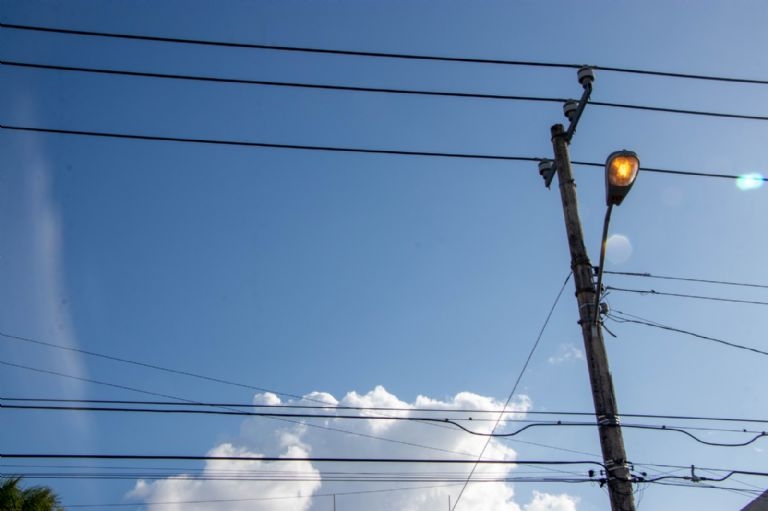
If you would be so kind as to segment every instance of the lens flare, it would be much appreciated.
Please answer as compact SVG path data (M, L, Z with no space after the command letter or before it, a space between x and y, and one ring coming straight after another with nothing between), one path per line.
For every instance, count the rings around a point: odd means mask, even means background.
M609 261L614 264L622 264L626 262L631 258L633 250L632 244L628 238L621 234L615 234L608 237L606 248L606 256Z
M764 176L759 173L751 173L739 176L736 181L736 185L739 189L744 191L751 190L759 188L764 184L765 180Z

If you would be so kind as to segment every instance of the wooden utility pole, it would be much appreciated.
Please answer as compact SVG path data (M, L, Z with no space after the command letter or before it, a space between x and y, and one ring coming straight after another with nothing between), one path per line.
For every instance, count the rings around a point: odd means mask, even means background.
M562 125L556 124L551 129L553 147L570 253L580 319L592 392L608 486L612 511L635 511L633 491L620 425L618 411L601 328L598 321L596 306L596 291L593 279L593 268L589 260L584 242L582 228L579 216L575 182L573 180L566 133Z

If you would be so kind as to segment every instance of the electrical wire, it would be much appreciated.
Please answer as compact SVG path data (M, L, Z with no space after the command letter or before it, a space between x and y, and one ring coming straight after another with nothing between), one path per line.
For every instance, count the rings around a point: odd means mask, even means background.
M425 90L355 86L298 82L268 81L195 75L162 73L75 66L70 66L3 60L0 64L16 67L71 72L90 73L108 75L220 83L282 87L353 92L378 93L479 99L517 101L565 103L567 98L512 95L466 92ZM699 116L748 120L768 121L768 116L729 113L622 103L589 100L589 104L593 106Z
M532 422L511 432L497 433L493 430L489 433L478 431L465 426L455 419L423 417L370 417L358 415L323 415L300 413L253 412L241 411L186 409L101 407L38 405L12 405L2 404L0 408L20 410L55 411L117 412L126 413L189 414L242 416L301 419L376 420L448 424L464 432L472 435L493 438L508 438L516 436L530 429L545 427L598 427L595 422L568 422L564 421L548 422ZM705 445L727 447L740 447L749 445L768 435L765 431L751 431L744 429L738 430L718 428L686 428L663 425L631 424L622 424L620 428L676 432L684 434L696 441ZM694 429L705 431L716 431L738 433L749 433L755 435L747 441L729 443L706 441L689 432Z
M608 274L624 276L637 277L666 280L679 281L714 284L733 286L748 287L768 289L768 285L760 284L737 282L696 278L691 278L651 274L646 272L626 272L605 270L604 273Z
M291 463L299 462L312 463L344 463L367 464L423 464L456 465L476 464L493 465L567 466L572 465L592 465L605 469L605 464L592 460L504 460L439 458L355 458L333 457L285 457L186 455L115 454L104 454L18 453L0 452L0 458L15 459L57 459L80 460L86 459L99 460L143 460L206 461L270 462Z
M138 393L177 400L192 404L196 402L167 394L154 392L124 385L117 384L76 376L63 373L51 370L37 368L21 364L0 360L0 365L22 369L39 373L51 375L88 383L106 386Z
M440 448L416 443L369 434L352 431L326 425L295 421L291 419L274 417L274 420L299 424L304 426L336 432L371 439L435 451L466 456L472 456L469 453ZM194 401L170 395L152 392L133 387L95 380L62 373L55 371L42 369L0 360L0 365L18 368L40 373L52 375L89 383L107 386L124 390L178 400L191 404L199 404Z
M232 386L293 398L301 400L313 401L313 400L297 394L289 393L267 388L205 375L198 373L166 367L158 365L77 348L48 342L37 339L15 335L6 332L0 331L0 337L10 340L20 341L30 343L66 351L74 352L103 359L137 366L212 382ZM131 388L127 390L137 390Z
M639 170L646 172L696 177L707 177L738 180L743 178L743 176L732 174L713 173L707 172L685 171L679 170L648 167L643 166ZM606 164L602 163L581 161L572 161L571 163L575 165L604 168ZM751 179L763 182L768 182L768 177L758 176L751 176Z
M77 72L150 78L250 85L327 90L351 92L384 93L388 94L434 96L480 99L561 103L566 102L567 98L544 97L465 92L424 90L340 85L298 82L271 81L192 75L146 72L74 66L65 66L2 60L0 64L17 67L70 72Z
M500 413L509 414L540 415L569 416L584 416L593 417L595 412L553 411L524 410L524 412L512 410L489 409L449 408L421 407L369 407L347 406L287 405L283 404L275 405L243 403L213 402L205 402L197 401L190 403L182 403L175 401L149 401L84 399L39 398L0 397L0 401L19 402L42 402L100 404L153 406L194 406L218 408L290 409L305 409L310 410L333 411L337 410L367 412L455 413L496 414ZM690 420L695 421L718 421L756 423L768 424L768 419L701 416L659 414L622 413L620 417L627 418ZM474 421L488 421L497 419L485 419L473 417ZM503 419L507 422L520 422L520 419ZM390 417L378 416L383 420Z
M225 384L261 390L262 388L236 382L214 378L196 373L178 370L156 365L48 342L36 339L0 332L0 336L10 340L27 342L61 350L72 351L100 358L203 379ZM109 404L157 405L176 406L184 404L188 406L203 406L227 409L240 407L257 408L274 408L276 405L265 405L226 403L205 403L187 400L182 403L171 401L159 402L155 401L99 400L74 400L60 399L56 400L44 399L38 400L34 399L2 398L7 401L41 401L94 403ZM351 410L385 412L414 411L410 408L332 406L278 405L282 408ZM362 437L368 437L405 444L409 443L396 440L313 424L307 426L321 428ZM528 444L560 451L591 455L594 454L535 442L511 439L514 443ZM269 390L274 393L317 402L319 401L292 394L273 390ZM480 413L499 413L499 410L487 410L483 411L467 409L455 412ZM422 445L424 448L456 454L469 455L466 453L436 448ZM118 386L118 388L139 392L145 391L131 387ZM421 411L446 411L436 408L431 410L422 408ZM78 378L54 372L55 375L71 378ZM504 414L520 413L516 411L500 411ZM104 381L97 384L113 385ZM97 383L89 379L88 383ZM25 366L25 369L36 370ZM178 399L171 395L170 399ZM540 412L545 415L550 412Z
M406 482L417 483L436 482L462 484L458 482L463 480L463 475L457 474L452 476L439 474L435 475L383 475L379 476L361 475L349 475L327 476L314 473L285 476L277 476L273 475L236 477L230 476L186 476L184 480L198 482L214 481L241 482L315 482L330 483L334 482L355 483L401 483ZM114 475L83 472L68 474L46 473L27 473L18 475L26 479L57 479L80 480L108 480L112 481L141 479L146 480L168 480L169 474L132 474ZM561 476L555 477L498 476L484 475L477 483L500 482L585 482L596 481L583 476L566 478Z
M192 476L185 474L185 480L197 482L211 481L244 482L309 482L382 483L407 482L416 483L435 482L462 484L458 482L463 480L463 474L423 474L418 473L410 475L402 474L363 475L352 473L348 473L341 475L331 475L319 474L315 472L305 473L298 472L283 476L270 474L246 476ZM144 473L136 474L104 474L83 472L63 474L62 473L33 472L29 473L15 474L26 479L58 479L81 480L161 480L168 479L169 474L148 474ZM477 483L500 482L594 482L596 479L589 479L581 475L577 477L559 477L491 475L484 474Z
M768 302L760 301L737 299L687 294L667 292L660 292L652 289L648 290L644 290L621 288L610 286L606 286L606 290L612 291L650 295L663 296L678 297L713 301L746 304L759 305L768 305Z
M506 410L539 344L548 324L573 272L569 272L556 296L534 343L533 344L503 407L503 410ZM476 463L472 468L453 505L451 511L455 511L460 501L478 466ZM500 413L480 453L477 458L478 462L482 459L485 452L490 442L504 415Z
M435 489L456 486L457 483L425 486L412 486L406 487L351 491L305 495L276 496L272 497L258 497L243 499L218 499L196 500L154 501L147 501L140 503L144 505L154 506L159 505L177 505L223 503L249 502L306 499L312 499L328 497L343 496L410 491L415 491ZM135 503L109 503L105 504L67 504L62 507L66 508L85 508L134 507L138 504Z
M617 310L613 310L611 314L607 315L608 318L620 323L632 323L684 334L697 338L711 341L731 347L756 353L762 355L768 356L768 351L764 351L759 349L734 343L720 339L695 333L690 331L672 327L627 314Z
M0 128L17 131L109 138L151 141L158 141L233 146L269 148L332 152L398 155L491 160L539 162L541 158L517 156L459 153L416 151L385 149L361 148L329 146L285 144L231 140L163 136L95 131L57 129L37 127L28 127L3 124Z
M184 38L180 38L109 32L102 32L30 25L28 24L0 23L0 27L14 30L121 39L233 48L240 48L334 55L394 59L448 62L548 68L578 69L585 66L581 64L517 60L447 56L350 50L263 44ZM768 85L768 80L653 70L613 66L590 65L589 67L596 70L611 72L663 77L732 83Z
M392 155L453 158L507 161L539 162L546 159L541 157L485 154L473 153L455 153L366 148L268 143L263 142L217 139L176 137L96 131L73 130L0 124L0 129L6 129L12 131L93 137L150 141L173 142L233 146L298 150ZM702 177L721 178L737 180L743 177L739 175L684 171L669 169L642 167L642 172L649 172L694 177ZM575 165L604 168L604 163L577 161L571 161ZM768 177L755 176L751 179L768 182Z

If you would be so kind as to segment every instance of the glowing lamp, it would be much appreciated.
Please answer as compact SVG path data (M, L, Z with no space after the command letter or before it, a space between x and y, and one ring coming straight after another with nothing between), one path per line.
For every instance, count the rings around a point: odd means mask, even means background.
M632 186L637 176L639 168L639 160L636 153L625 150L613 152L607 159L605 165L606 175L606 202L608 206L615 205L620 205Z

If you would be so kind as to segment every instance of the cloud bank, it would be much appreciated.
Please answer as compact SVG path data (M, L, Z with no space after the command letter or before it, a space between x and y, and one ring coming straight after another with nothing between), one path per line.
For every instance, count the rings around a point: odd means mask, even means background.
M454 503L473 465L417 464L274 462L258 461L208 461L202 471L204 479L195 474L183 474L152 482L139 480L126 498L142 501L149 511L192 509L203 511L222 510L223 499L230 511L272 511L293 510L310 511L332 509L334 498L340 509L423 511L445 511L450 497ZM379 386L364 394L350 392L338 400L328 393L314 392L299 400L283 401L275 394L258 394L253 398L256 405L286 405L329 406L340 414L364 417L356 420L334 418L312 419L304 422L250 418L242 423L237 447L231 443L220 444L210 451L210 455L243 457L386 458L475 459L486 443L487 437L472 435L444 423L389 419L393 417L410 419L428 414L413 409L436 409L430 416L443 418L449 415L438 410L463 409L464 426L478 432L490 432L498 415L478 410L500 409L503 403L466 391L444 400L419 396L410 404ZM515 469L514 464L478 466L471 483L464 492L457 511L576 511L576 501L573 497L535 492L531 501L522 506L516 502L513 486L497 479L510 476ZM484 459L514 460L517 454L511 447L492 439L485 452ZM529 398L522 396L510 405L508 418L521 418L530 407ZM369 408L394 408L398 410L376 411ZM364 407L369 410L346 409Z

